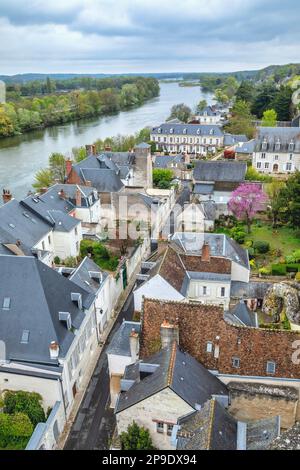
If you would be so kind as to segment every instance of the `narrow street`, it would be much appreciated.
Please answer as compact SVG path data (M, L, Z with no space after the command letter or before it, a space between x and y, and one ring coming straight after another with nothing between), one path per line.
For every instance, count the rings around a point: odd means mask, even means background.
M189 182L182 181L184 186L183 189L178 197L176 201L176 204L180 205L183 209L185 203L190 201L190 191ZM170 218L166 223L162 230L163 238L167 238L169 234L173 235L175 231L174 213L173 209L170 214Z
M109 406L109 385L108 364L106 354L107 347L113 335L124 319L131 320L133 313L133 296L131 292L126 301L106 342L106 344L100 356L88 386L64 448L66 450L103 450L108 449L111 436L115 426L115 419L113 411Z

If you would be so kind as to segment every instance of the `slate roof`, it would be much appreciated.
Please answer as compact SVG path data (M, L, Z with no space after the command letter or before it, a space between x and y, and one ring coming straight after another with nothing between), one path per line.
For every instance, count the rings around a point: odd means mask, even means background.
M255 148L256 142L253 138L251 141L245 142L241 145L236 146L235 151L240 154L249 154L253 153Z
M255 149L256 152L260 151L265 152L274 152L278 153L287 152L300 153L300 128L292 127L259 127L257 133ZM294 146L293 150L290 150L289 147L290 142L294 142ZM276 148L276 143L279 139L280 145L279 149ZM268 143L266 148L263 147L264 139Z
M177 245L178 249L188 254L201 254L203 243L208 243L210 247L211 256L222 256L228 258L237 263L249 269L249 262L247 250L243 249L239 244L229 237L223 234L200 233L190 232L177 232L171 237L171 242Z
M204 404L203 408L189 416L178 421L180 429L177 433L177 450L238 450L238 445L242 444L241 450L265 450L279 433L280 429L280 421L278 416L262 420L257 420L245 423L237 421L216 399L212 399ZM241 433L242 427L245 431L245 439L242 438Z
M26 246L30 249L34 246L53 229L54 223L53 221L43 220L38 216L29 211L16 200L12 198L12 200L0 207L0 228L2 232L2 238L6 243L10 243L19 239L24 246Z
M249 299L253 298L263 299L269 287L271 287L273 283L265 282L259 282L251 281L247 283L239 281L232 281L231 286L231 297L239 299Z
M120 175L113 170L109 169L99 169L83 168L80 170L82 178L86 181L91 181L92 186L96 188L98 192L117 192L121 190L124 186L121 180Z
M228 395L227 387L216 377L207 370L190 355L180 350L175 341L172 346L164 349L147 360L147 364L156 364L157 366L154 372L143 379L136 381L129 390L120 394L115 409L115 414L161 391L166 388L170 388L180 397L193 408L198 404L202 405L213 395ZM132 365L125 369L124 379L130 379L127 375L127 369L132 372ZM134 365L135 369L139 368L139 363Z
M156 156L154 164L154 168L163 168L161 169L169 168L169 167L172 163L175 164L180 164L184 163L184 157L181 155L175 155L173 156L169 155L167 156L164 155L160 156Z
M255 313L250 310L244 302L242 299L241 301L236 304L229 312L225 313L225 319L229 318L228 319L229 321L234 324L236 322L240 325L248 326L253 327L258 327Z
M59 320L59 312L70 312L73 328L78 329L86 316L71 299L71 292L81 293L84 307L89 308L94 298L84 290L52 269L33 257L11 256L0 256L0 340L5 341L7 360L24 361L35 363L56 364L58 360L50 359L49 346L52 341L58 342L60 349L59 356L64 358L74 338L74 332L67 329L65 323ZM29 339L27 344L21 344L21 338L24 330L29 330ZM2 310L4 297L10 298L10 310Z
M194 169L193 174L195 181L222 182L236 182L236 183L244 181L247 168L247 164L246 163L230 161L198 161Z
M207 195L212 194L214 190L214 185L212 184L208 184L196 183L194 186L193 192L194 194Z
M177 434L177 450L237 450L237 422L215 398L206 402L201 410L196 412L189 416L179 420L180 430Z
M88 257L85 257L78 267L77 267L69 277L70 280L80 287L86 291L90 293L95 294L101 289L105 281L108 277L108 273L102 270L93 260ZM92 277L91 273L98 273L100 277L99 280Z
M141 326L140 322L127 321L123 320L122 324L120 326L113 336L107 349L107 354L110 354L122 356L131 356L129 339L132 329L135 329L136 333L140 333Z
M230 146L243 142L243 143L248 141L248 139L246 135L241 135L225 134L224 137L224 146Z
M202 111L197 113L197 115L202 116L217 116L221 115L221 112L211 106L206 106Z
M270 444L267 450L300 450L300 422L297 422L294 426L284 432L280 436L276 436Z
M185 135L183 134L190 135L196 135L205 136L210 137L208 136L222 137L224 134L220 127L216 125L210 125L188 124L164 123L159 126L152 128L151 133L154 134L164 134ZM161 129L161 132L158 130ZM186 132L184 133L185 128Z

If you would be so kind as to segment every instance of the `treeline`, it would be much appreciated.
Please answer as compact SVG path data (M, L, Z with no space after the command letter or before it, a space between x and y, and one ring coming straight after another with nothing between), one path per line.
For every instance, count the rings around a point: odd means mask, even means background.
M153 78L135 77L121 77L114 79L91 79L102 83L97 85L100 89L94 89L76 90L58 94L53 93L29 98L23 97L19 97L0 106L0 137L6 137L53 125L61 124L84 118L94 117L116 112L140 105L148 99L159 95L159 84L157 80ZM52 86L52 80L47 80L49 88Z

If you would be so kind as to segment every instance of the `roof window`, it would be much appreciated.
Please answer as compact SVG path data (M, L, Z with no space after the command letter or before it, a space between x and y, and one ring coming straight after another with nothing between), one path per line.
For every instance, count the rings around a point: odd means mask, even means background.
M3 304L2 306L3 310L9 310L10 308L11 303L11 299L8 297L4 297Z

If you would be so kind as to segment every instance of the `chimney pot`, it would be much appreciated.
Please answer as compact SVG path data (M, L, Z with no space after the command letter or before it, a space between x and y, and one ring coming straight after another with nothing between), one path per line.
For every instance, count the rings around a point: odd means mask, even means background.
M130 347L131 359L134 364L138 359L139 347L139 335L137 331L133 328L132 328L129 339Z
M2 193L3 202L4 204L10 201L11 201L12 197L12 195L10 191L11 190L3 189L3 195Z
M72 160L68 159L68 161L67 159L65 163L66 167L66 176L68 177L72 170L72 162L73 164Z
M49 346L50 358L53 359L58 358L59 352L59 346L57 342L56 341L52 341Z
M208 243L204 243L202 247L201 261L206 262L210 262L210 247Z
M96 148L94 144L89 144L84 147L86 147L86 151L88 156L92 155L96 155Z

